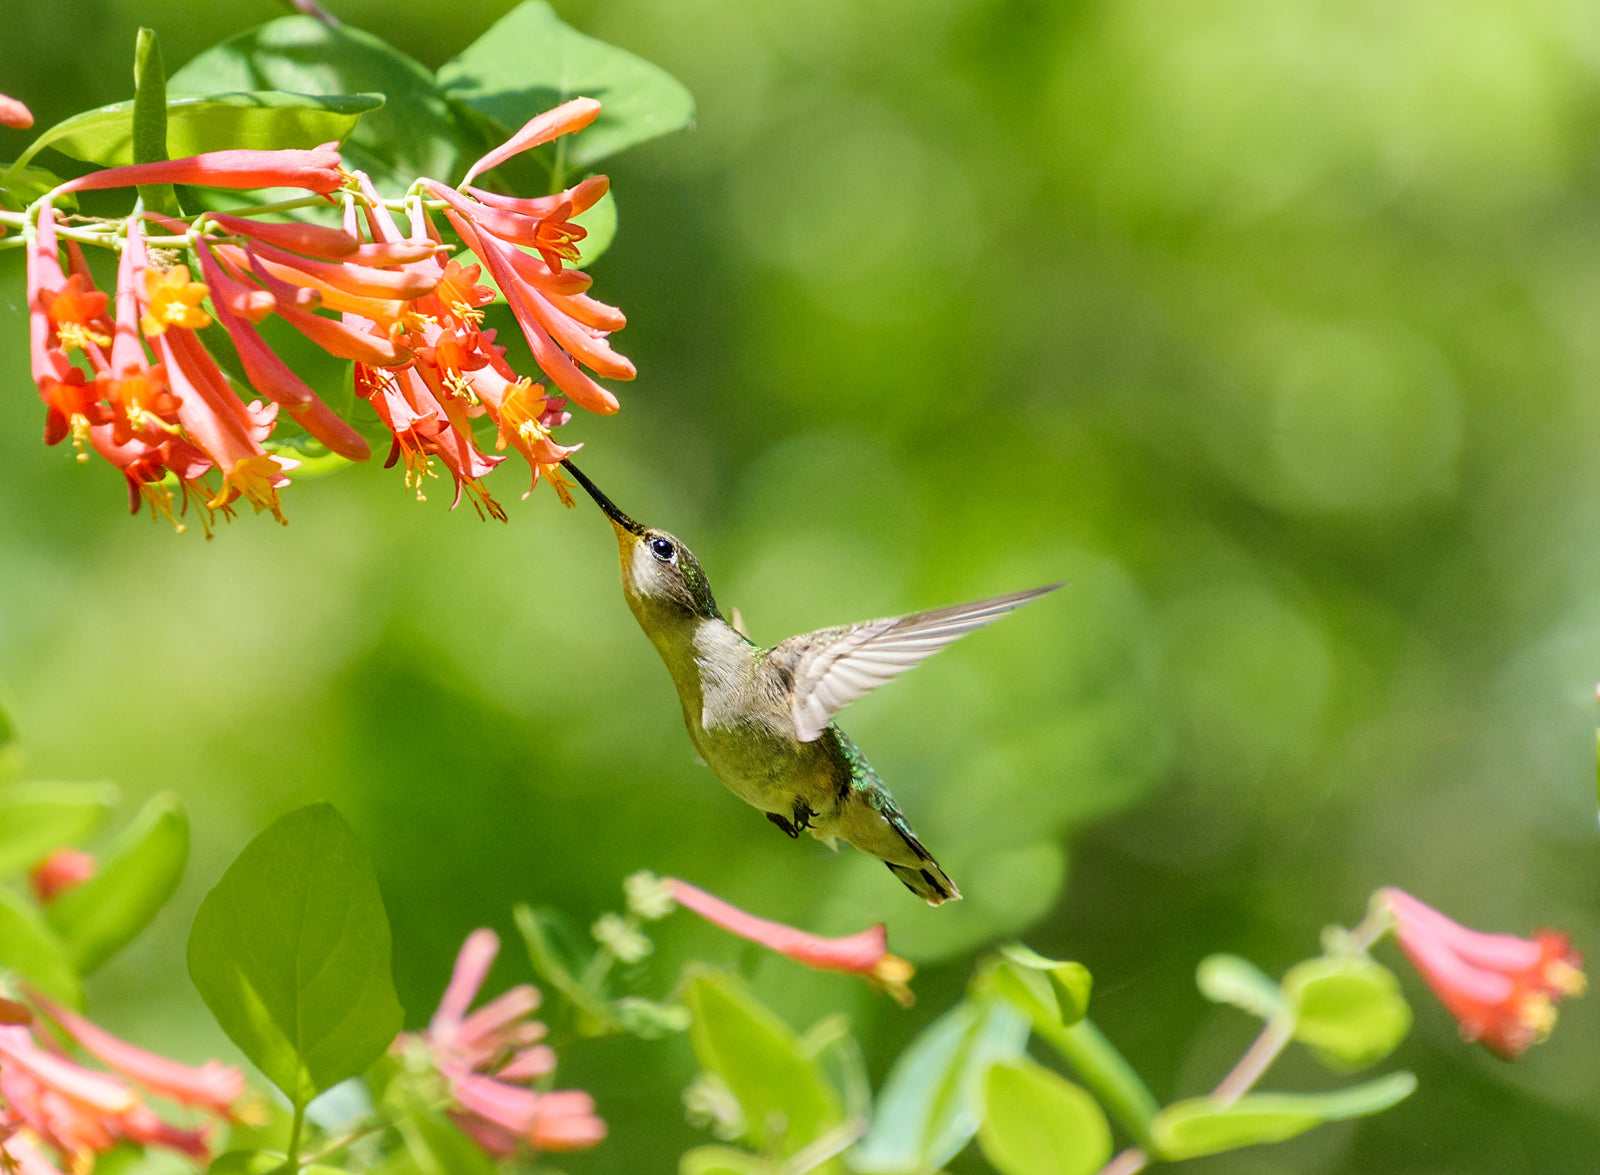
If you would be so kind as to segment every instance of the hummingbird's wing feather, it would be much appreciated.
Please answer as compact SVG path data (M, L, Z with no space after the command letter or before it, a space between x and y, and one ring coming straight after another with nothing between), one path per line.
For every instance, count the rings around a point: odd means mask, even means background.
M1007 595L905 616L880 619L790 638L772 650L777 661L786 653L795 658L791 706L798 740L806 743L819 738L836 712L849 703L917 664L961 636L990 623L1027 602L1060 587L1061 583Z

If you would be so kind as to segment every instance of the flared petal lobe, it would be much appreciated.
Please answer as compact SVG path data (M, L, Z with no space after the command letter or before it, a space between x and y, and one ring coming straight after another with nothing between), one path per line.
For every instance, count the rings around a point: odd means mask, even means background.
M1390 913L1401 949L1459 1025L1464 1040L1479 1041L1501 1058L1511 1060L1547 1037L1556 1020L1556 1003L1584 991L1581 954L1571 948L1568 935L1542 930L1531 939L1474 931L1457 923L1404 891L1388 888L1375 895L1375 901Z

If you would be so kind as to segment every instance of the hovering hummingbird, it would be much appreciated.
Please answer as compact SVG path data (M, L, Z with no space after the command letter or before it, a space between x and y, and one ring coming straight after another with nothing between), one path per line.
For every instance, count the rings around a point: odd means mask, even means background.
M723 617L697 559L675 535L633 521L568 460L564 465L611 520L618 539L624 593L631 610L667 665L676 686L691 739L705 762L726 786L793 839L804 831L832 846L837 837L878 858L915 894L934 906L961 897L960 891L913 833L887 789L855 744L831 719L840 708L935 653L956 638L985 625L1061 584L901 617L878 619L798 635L764 649Z

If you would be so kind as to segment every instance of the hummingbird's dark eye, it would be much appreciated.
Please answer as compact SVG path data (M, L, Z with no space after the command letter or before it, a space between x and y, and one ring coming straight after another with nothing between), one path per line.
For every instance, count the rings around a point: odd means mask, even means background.
M673 561L676 553L673 544L665 538L658 537L651 540L649 545L653 555L661 562L668 563Z

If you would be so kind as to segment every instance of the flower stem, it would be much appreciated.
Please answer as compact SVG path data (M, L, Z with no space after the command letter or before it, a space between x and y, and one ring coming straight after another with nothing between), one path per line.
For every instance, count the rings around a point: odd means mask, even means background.
M1212 1096L1228 1105L1252 1089L1293 1038L1294 1024L1290 1017L1275 1017L1266 1023L1262 1031L1233 1068L1212 1091ZM1353 954L1365 952L1391 929L1390 915L1381 907L1370 908L1365 918L1350 931L1330 931L1337 936L1330 944L1326 935L1324 940L1330 953L1336 950ZM1117 1154L1102 1167L1097 1175L1136 1175L1147 1167L1151 1157L1142 1147L1130 1147ZM1116 1109L1100 1089L1094 1091L1115 1115ZM1148 1135L1135 1135L1144 1142Z
M300 1169L299 1155L305 1118L305 1104L299 1101L295 1102L290 1135L287 1146L285 1170L292 1174Z

